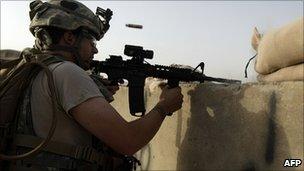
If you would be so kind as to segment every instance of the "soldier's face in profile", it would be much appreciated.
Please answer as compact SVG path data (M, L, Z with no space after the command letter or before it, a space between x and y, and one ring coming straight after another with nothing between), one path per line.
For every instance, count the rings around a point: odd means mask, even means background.
M99 52L98 51L96 47L96 41L94 37L87 37L87 36L82 39L82 40L80 48L80 55L84 65L83 67L86 67L83 69L89 69L90 65L90 63L93 59L95 54Z

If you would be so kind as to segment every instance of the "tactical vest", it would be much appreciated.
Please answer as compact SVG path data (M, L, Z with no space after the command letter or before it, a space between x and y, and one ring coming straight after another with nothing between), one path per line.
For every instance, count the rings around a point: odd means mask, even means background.
M135 170L136 163L140 162L132 156L124 156L117 153L107 146L94 136L92 136L92 146L77 146L60 142L50 141L47 144L40 153L32 157L12 162L1 162L2 169L13 170L70 170L90 170L94 171L113 170ZM37 147L44 139L37 137L33 128L31 109L31 94L33 81L41 69L33 68L34 73L28 78L26 88L21 94L13 125L9 127L9 133L4 129L7 135L11 136L11 143L7 145L6 154L23 154ZM44 54L41 56L35 54L31 56L38 59L45 65L49 65L55 63L65 61L58 56L46 55ZM97 85L102 94L106 97L107 101L113 99L108 96L102 83L98 80L98 76L91 76L91 77Z

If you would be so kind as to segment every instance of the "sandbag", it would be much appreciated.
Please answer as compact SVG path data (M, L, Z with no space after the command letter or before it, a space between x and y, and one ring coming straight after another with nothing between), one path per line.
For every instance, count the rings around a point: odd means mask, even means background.
M271 31L267 33L262 37L260 42L258 43L258 47L257 51L258 53L255 65L255 69L257 73L264 74L268 74L285 67L290 66L304 62L303 32L303 23L304 19L302 18L295 21L280 28Z
M257 77L258 81L261 82L265 82L282 81L303 81L304 79L304 63L302 63L300 64L291 66L283 68L277 71L270 74L264 75L259 74Z

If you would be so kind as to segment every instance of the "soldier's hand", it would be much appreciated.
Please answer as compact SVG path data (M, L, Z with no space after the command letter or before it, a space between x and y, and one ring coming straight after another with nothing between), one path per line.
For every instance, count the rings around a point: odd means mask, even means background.
M178 110L182 107L183 100L183 96L181 93L181 88L179 87L174 88L170 88L167 86L166 86L162 88L162 92L159 98L159 101L157 105L162 108L162 110L166 113L172 113Z
M116 84L110 83L112 82L107 79L104 79L104 77L101 81L113 95L117 93L116 92L119 90L119 86L117 82Z

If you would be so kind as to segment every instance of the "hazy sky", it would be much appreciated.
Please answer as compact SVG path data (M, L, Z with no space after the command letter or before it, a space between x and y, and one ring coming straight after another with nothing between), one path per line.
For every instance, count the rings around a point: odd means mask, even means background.
M303 1L192 1L81 1L95 12L97 6L104 8L110 8L114 14L110 23L111 27L107 34L98 44L99 54L96 55L95 59L103 60L110 54L123 55L123 49L125 44L138 45L142 46L146 49L154 50L154 58L149 62L153 64L162 64L169 65L173 63L189 65L194 67L201 62L205 62L205 71L206 75L226 78L240 79L246 82L255 80L255 74L252 61L249 70L249 79L244 79L244 68L248 59L255 54L251 47L251 38L253 29L255 26L263 33L273 28L279 27L303 16ZM26 47L32 47L34 39L28 30L30 20L28 15L29 7L29 1L1 1L1 49L14 49L21 50ZM128 23L134 23L144 25L142 30L124 27Z

